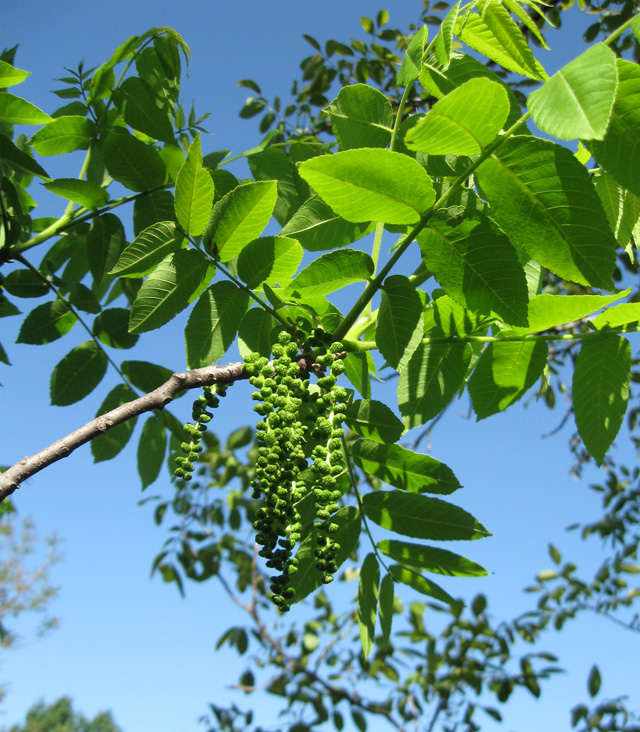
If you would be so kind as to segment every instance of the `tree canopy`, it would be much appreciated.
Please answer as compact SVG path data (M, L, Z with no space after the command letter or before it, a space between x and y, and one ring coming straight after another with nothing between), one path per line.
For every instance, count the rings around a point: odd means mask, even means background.
M190 48L175 30L157 27L127 40L97 68L70 70L56 93L65 104L50 114L12 92L29 74L16 66L15 47L0 55L1 317L22 318L17 343L42 346L65 337L71 348L51 370L51 404L68 407L100 388L108 369L122 382L106 393L95 419L0 473L0 499L10 504L22 482L89 442L95 462L116 459L135 435L143 490L171 471L171 495L155 498L154 520L170 529L152 569L182 592L185 581L217 580L247 616L218 639L244 655L251 645L255 667L242 671L239 689L282 696L290 732L331 724L341 731L346 708L360 731L382 718L395 729L479 729L478 711L500 720L497 706L521 686L537 697L558 668L555 657L536 646L544 631L592 609L635 631L640 625L628 612L640 592L625 579L637 573L638 469L616 464L610 450L626 418L633 437L638 413L632 389L638 377L630 336L639 330L636 242L640 231L640 70L637 62L640 20L631 1L595 14L587 50L550 77L543 65L544 7L533 1L486 0L427 8L410 33L389 29L386 10L362 21L372 43L306 40L313 47L287 105L265 99L256 80L239 82L253 92L239 116L260 118L261 141L241 154L206 149L206 116L184 108L179 86ZM534 393L552 407L558 392L569 394L576 473L589 461L605 468L603 518L581 530L609 541L612 550L592 580L583 580L553 545L549 552L556 568L537 576L535 609L520 618L495 621L482 593L468 607L449 590L445 577L480 577L488 573L473 557L473 543L461 555L447 544L490 536L491 511L479 521L450 497L462 487L454 470L418 447L451 404L465 393L477 420L489 418ZM187 369L121 356L188 310L185 339ZM635 723L620 698L573 707L573 727L630 730ZM245 379L253 386L255 420L220 441L213 429ZM211 730L264 729L252 711L212 704L207 724ZM347 612L335 612L330 582L357 578L357 599ZM61 217L38 217L36 182L66 202ZM177 417L176 396L201 388L186 426ZM56 176L56 165L80 151L84 158L77 177ZM379 380L397 383L393 401L376 399ZM587 683L591 698L600 692L600 672L594 664ZM248 164L249 180L231 173L238 158ZM560 26L562 5L550 5L546 18ZM312 598L304 623L293 623L306 598ZM0 360L9 365L11 348L0 346ZM416 254L418 265L407 269L408 254ZM236 350L241 360L221 365Z

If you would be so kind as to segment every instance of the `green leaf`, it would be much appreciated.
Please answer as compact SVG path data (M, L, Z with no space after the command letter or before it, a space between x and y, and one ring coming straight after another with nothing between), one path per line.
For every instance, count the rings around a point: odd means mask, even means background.
M441 24L435 40L435 44L434 51L439 64L445 71L449 66L451 57L453 38L453 32L459 12L460 4L459 0L448 12Z
M94 217L87 238L87 256L90 271L96 283L100 283L105 275L115 266L126 244L123 224L117 216L111 213L106 213L99 216Z
M608 126L616 93L618 77L615 54L602 43L597 43L557 72L540 88L529 95L527 105L535 124L543 131L559 139L603 140Z
M106 204L109 198L107 190L94 183L82 180L71 178L62 178L43 184L46 189L89 210L94 210Z
M597 665L593 665L590 671L587 683L587 687L590 697L595 697L598 693L600 689L601 685L601 676Z
M400 68L396 76L396 84L399 86L406 86L418 78L422 67L422 59L428 36L428 28L424 25L415 33L404 54Z
M121 364L121 369L130 383L138 389L145 393L149 393L169 380L173 373L170 369L144 361L123 361Z
M42 345L52 342L65 335L77 321L76 315L72 312L64 301L58 299L38 306L28 314L21 326L16 342L37 345Z
M453 398L463 382L470 359L470 350L465 343L422 343L412 357L406 369L401 373L398 386L398 402L404 425L408 429L424 424L438 415Z
M364 84L355 84L342 88L337 97L325 110L330 116L332 129L341 150L360 148L386 148L390 142L394 120L391 104L383 92Z
M435 104L429 112L405 134L405 143L409 149L433 155L475 155L480 153L485 146L493 140L502 128L509 114L509 99L503 86L486 78L474 78L456 88Z
M32 137L31 144L38 153L45 156L57 155L74 151L88 149L97 132L96 125L86 117L80 116L62 116L51 121L47 124Z
M53 369L50 382L51 405L67 406L81 400L93 391L102 379L106 371L108 363L105 354L94 341L86 341L72 349Z
M536 296L530 300L528 311L530 325L526 328L513 328L509 330L519 334L543 332L584 318L629 294L629 289L622 292L607 296L593 295L555 295L544 293Z
M146 421L142 429L138 446L137 457L137 466L143 490L156 480L162 468L166 451L166 429L160 420L156 416L151 416Z
M173 221L162 221L149 227L139 234L133 242L125 248L110 273L123 277L141 277L150 273L157 264L170 254L177 251L183 236Z
M120 86L113 96L116 104L126 123L136 130L145 134L157 140L170 144L175 141L172 126L167 113L158 106L154 93L148 85L138 77L128 77Z
M173 222L175 219L175 211L173 194L169 191L164 190L153 192L138 198L134 201L133 216L133 221L134 233L137 238L144 230L153 225L162 222Z
M178 221L186 233L192 236L199 236L204 231L212 211L214 192L214 184L208 169L203 168L200 144L200 134L198 133L190 146L186 159L177 176L174 198L176 215Z
M360 393L364 399L370 399L371 395L371 390L370 369L374 371L374 362L369 352L364 353L348 353L343 360L345 368L345 376Z
M271 314L261 307L257 307L248 311L240 324L238 331L238 347L241 357L246 358L251 352L256 352L265 357L269 357L271 353L271 334L276 324L275 320Z
M632 325L637 326L640 322L640 303L635 302L633 303L623 303L612 307L606 310L595 318L592 322L595 327L599 329L608 328L615 328L623 326Z
M3 89L20 83L26 79L32 72L22 70L15 67L6 61L0 59L0 88Z
M412 570L398 565L393 565L388 569L395 580L411 587L417 591L453 606L461 606L460 601L457 601L435 583Z
M95 463L112 459L118 455L127 444L132 434L137 418L133 417L119 424L92 440L90 447ZM96 413L96 418L120 406L137 398L137 394L126 385L120 384L112 389L106 397Z
M9 138L0 133L0 158L13 169L17 171L36 175L46 180L50 180L50 176L32 157L22 150L17 147Z
M375 554L369 553L366 557L360 571L358 595L358 619L362 649L365 662L370 654L374 644L379 585L380 579L380 568Z
M386 483L412 493L427 493L449 494L461 487L459 482L450 468L430 456L416 453L397 444L385 445L365 439L358 439L351 446L350 453L357 463L366 473L376 476Z
M311 532L301 543L296 554L300 568L291 578L290 585L295 591L293 602L298 603L322 585L322 575L315 566L317 560L314 553L317 547L315 534ZM357 545L361 529L361 518L357 508L349 506L341 509L331 517L331 522L338 524L338 530L332 534L332 539L340 545L334 560L339 567L343 564Z
M287 223L292 216L309 197L310 193L308 185L301 179L295 167L282 149L272 147L257 154L250 155L247 159L251 171L256 181L268 181L275 180L277 184L277 200L273 213L275 219L283 226ZM255 238L257 234L251 238Z
M545 81L548 77L540 63L536 60L528 44L517 25L499 0L485 0L477 5L480 15L466 13L456 19L455 34L463 43L507 69L536 80Z
M442 65L438 60L431 56L426 59L420 77L420 83L429 93L438 99L441 99L458 87L470 80L476 78L486 78L501 84L509 99L510 110L506 123L506 127L512 126L522 115L522 110L519 102L512 89L504 84L503 80L480 61L468 55L452 51L448 65ZM523 130L522 135L527 128L520 128Z
M492 213L500 226L514 244L522 248L543 265L562 278L583 284L612 290L611 274L615 265L615 242L599 199L586 170L566 148L547 141L526 136L508 139L477 170L478 183L492 206Z
M435 276L446 291L456 302L474 312L486 315L495 314L506 323L523 326L527 324L527 309L528 295L525 275L515 250L498 226L487 217L477 213L474 218L468 218L459 223L454 220L433 219L418 237L425 265Z
M431 572L449 576L470 577L486 576L488 571L478 564L455 553L442 549L425 545L393 540L383 540L377 543L378 549L387 556L403 564Z
M49 286L45 278L37 272L29 269L20 269L9 272L2 283L4 290L14 296L24 298L35 298L45 296L49 291Z
M573 380L573 401L576 425L583 442L600 466L620 428L628 403L631 360L631 349L629 343L625 338L612 336L584 340L575 365Z
M303 248L309 251L319 251L338 248L354 242L372 231L375 225L371 223L355 223L349 222L336 215L326 203L319 196L312 196L295 212L281 231L281 236L289 236L299 241Z
M373 275L374 265L370 256L363 252L351 249L344 249L327 253L314 260L291 281L286 289L286 296L293 293L299 293L300 297L309 298L327 294L353 283L366 280Z
M352 401L348 406L345 418L346 423L356 434L379 443L394 443L400 438L404 431L402 423L386 404L375 400L366 399Z
M548 347L545 341L522 341L518 342L493 342L484 350L468 383L468 389L478 421L502 411L521 398L543 373L547 362Z
M238 331L238 327L246 312L249 302L249 295L231 282L222 281L213 284L200 296L189 318L185 331L187 364L190 369L211 365L221 359L234 341Z
M144 191L164 184L167 176L167 170L164 162L155 148L143 142L126 131L120 128L109 133L104 141L103 152L105 165L111 177L131 190L136 191Z
M387 573L383 578L380 584L378 609L381 631L381 637L379 642L379 646L382 650L388 647L391 631L393 615L394 599L395 594L393 577Z
M443 295L434 300L432 307L427 307L425 311L425 332L436 336L470 335L479 333L484 334L493 321L493 318L477 315L459 305L447 295Z
M301 245L295 239L282 236L268 236L256 239L243 248L239 255L237 267L238 277L252 289L257 289L264 281L271 285L275 283L284 286L296 271L302 260L303 252Z
M110 308L103 311L95 318L92 329L94 334L101 342L110 347L114 348L125 349L131 348L138 342L138 336L128 332L129 310L124 308Z
M131 333L140 333L156 329L167 323L187 306L202 288L210 281L212 274L208 260L200 251L181 249L165 257L143 283L132 306L129 329Z
M428 497L418 493L398 490L394 491L379 491L367 494L362 499L363 509L366 516L381 527L414 538L443 541L450 540L476 540L491 535L483 525L467 512L458 507L436 498Z
M5 91L0 91L0 121L12 124L37 125L45 124L51 121L51 117L29 102L24 99L15 96Z
M259 236L267 225L272 215L277 198L277 187L274 181L254 182L238 186L216 203L203 235L203 243L207 251L217 254L221 262L226 262L238 256L244 247Z
M95 314L99 313L101 309L100 303L92 291L88 287L83 284L75 281L71 286L68 297L70 303L78 309L88 313Z
M602 141L594 140L588 143L588 148L598 163L608 172L626 189L640 197L640 179L636 172L640 169L640 68L637 64L617 59L618 88L609 125Z
M386 278L383 284L380 306L376 328L376 344L389 366L400 371L404 369L421 341L423 333L423 309L422 302L415 288L405 275L391 275Z
M435 193L430 179L423 168L413 159L400 153L385 149L360 149L341 152L334 155L324 155L299 163L299 173L337 214L348 221L357 222L379 221L390 224L416 223L435 201Z

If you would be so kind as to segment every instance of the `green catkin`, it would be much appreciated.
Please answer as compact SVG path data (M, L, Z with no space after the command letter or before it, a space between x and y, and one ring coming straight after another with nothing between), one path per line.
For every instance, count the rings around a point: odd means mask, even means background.
M192 473L194 465L203 449L202 442L202 435L207 429L207 424L212 418L211 410L219 407L219 398L225 397L228 385L224 384L216 384L203 387L203 393L193 402L192 413L193 423L184 424L184 430L189 440L181 443L181 449L185 455L176 457L175 461L177 465L174 471L175 476L189 482L192 478Z
M301 379L299 366L294 360L299 350L287 332L281 332L273 348L274 360L272 364L258 354L252 354L246 359L245 367L256 390L252 396L259 403L254 409L262 418L256 426L259 447L253 491L254 499L264 498L264 505L258 509L254 526L260 555L266 559L267 566L279 573L271 577L272 600L282 612L288 611L295 591L289 585L290 578L298 569L298 563L292 552L300 538L302 527L296 505L309 490L299 476L310 465L305 455L311 453L312 467L318 478L310 488L314 495L317 522L313 523L317 546L315 553L317 569L321 572L324 584L332 581L337 565L335 559L340 545L330 537L339 528L330 518L338 510L341 493L336 487L336 477L346 469L341 447L342 423L346 409L347 390L336 385L337 379L344 369L342 361L334 358L343 346L336 342L317 361L328 373L317 380L320 392L309 392L308 381ZM312 408L305 423L300 418L300 407L310 401Z

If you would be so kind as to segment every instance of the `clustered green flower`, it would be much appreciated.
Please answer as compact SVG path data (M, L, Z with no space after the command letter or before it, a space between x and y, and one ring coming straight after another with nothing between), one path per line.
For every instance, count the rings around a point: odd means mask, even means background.
M321 393L316 395L314 407L315 427L311 436L316 443L311 454L313 471L318 477L312 488L314 495L317 520L314 524L317 547L315 551L316 566L323 576L323 582L327 584L333 580L333 575L337 570L336 555L341 546L332 537L338 530L338 524L331 521L331 517L338 509L341 492L337 485L337 478L346 468L342 445L343 430L341 426L346 412L347 390L337 385L337 378L344 370L344 363L334 356L343 349L341 343L332 343L327 353L318 357L317 362L329 371L317 381Z
M203 393L193 402L192 413L193 423L184 424L184 430L190 439L181 443L181 449L186 455L175 457L176 466L174 473L177 477L187 481L191 480L194 465L203 449L202 442L202 435L207 429L207 423L211 421L212 415L208 409L216 409L219 405L219 398L224 397L228 388L227 384L216 384L203 387Z
M319 391L310 391L308 380L303 379L297 362L298 348L287 332L281 332L272 350L275 357L271 365L266 358L254 353L247 357L245 367L250 375L250 383L257 388L252 397L260 402L254 409L263 418L256 426L259 445L253 498L264 498L264 505L258 509L254 525L257 543L261 545L260 554L278 574L271 577L272 600L281 611L288 611L295 591L289 584L291 576L298 571L298 561L291 555L301 536L302 525L296 504L307 494L309 488L300 474L310 466L317 477L311 488L314 494L317 520L315 524L317 568L323 573L323 582L330 582L337 567L334 559L340 546L330 537L339 527L329 519L337 509L341 492L336 486L337 476L344 471L340 423L344 418L347 390L336 386L337 378L345 366L333 356L343 348L340 344L332 344L329 352L316 359L329 372L318 380ZM308 404L306 421L301 419L302 404ZM308 464L307 455L312 459L312 467Z

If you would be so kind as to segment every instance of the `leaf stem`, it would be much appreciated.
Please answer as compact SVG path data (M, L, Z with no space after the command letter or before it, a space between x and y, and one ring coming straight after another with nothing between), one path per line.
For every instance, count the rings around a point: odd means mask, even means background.
M631 26L636 16L634 16L621 25L621 26L611 33L602 43L608 46L612 44L621 34Z

